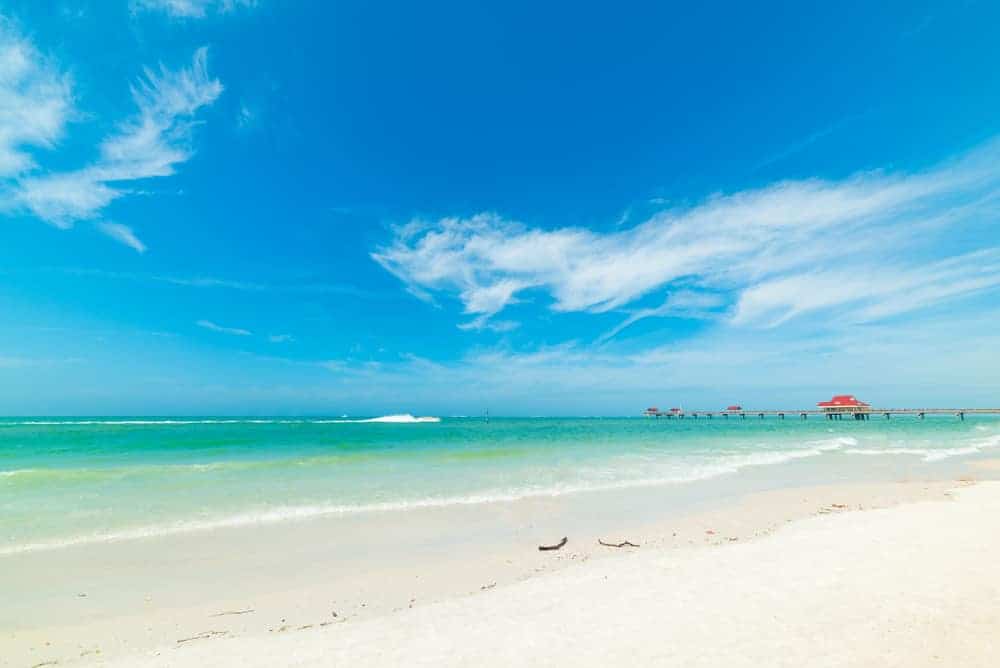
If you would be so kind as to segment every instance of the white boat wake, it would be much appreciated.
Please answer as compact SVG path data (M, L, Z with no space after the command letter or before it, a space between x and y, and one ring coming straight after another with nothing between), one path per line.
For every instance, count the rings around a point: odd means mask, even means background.
M411 414L393 414L373 418L361 419L314 420L315 423L395 423L399 424L418 423L437 423L441 421L441 417L427 416L414 416Z
M414 416L410 414L396 414L361 420L359 422L374 422L397 423L435 423L440 422L440 418L431 416Z

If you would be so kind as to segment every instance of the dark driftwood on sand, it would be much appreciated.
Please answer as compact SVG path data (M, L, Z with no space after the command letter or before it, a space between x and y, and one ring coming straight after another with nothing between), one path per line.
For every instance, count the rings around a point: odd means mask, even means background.
M541 551L545 551L558 550L564 546L568 541L568 537L563 537L557 544L551 545L540 545L538 549Z
M196 640L206 639L228 634L230 631L222 630L210 630L188 638L179 639L175 642L179 644Z
M622 548L627 546L632 547L639 547L639 545L633 543L627 540L623 541L619 543L610 543L599 539L598 542L599 544L604 546L618 548Z
M232 615L240 615L247 614L255 612L255 610L251 608L246 609L238 610L230 610L217 613L210 615L210 617L216 617Z

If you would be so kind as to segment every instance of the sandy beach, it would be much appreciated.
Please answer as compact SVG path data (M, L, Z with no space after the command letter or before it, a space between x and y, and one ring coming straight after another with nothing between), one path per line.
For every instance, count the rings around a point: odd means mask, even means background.
M359 668L422 667L1000 668L1000 76L1000 2L867 3L857 12L836 3L586 3L227 0L8 0L0 2L0 595L0 668Z
M410 665L610 665L626 663L722 666L747 665L990 665L1000 620L996 605L1000 542L989 525L1000 510L1000 485L996 463L969 461L948 478L815 485L781 489L739 490L715 503L696 502L679 512L628 516L620 508L655 503L657 490L540 500L364 518L346 518L93 545L4 557L0 583L9 596L0 616L2 665L231 666ZM536 547L565 536L570 539L562 550L541 553ZM640 548L600 545L628 540Z

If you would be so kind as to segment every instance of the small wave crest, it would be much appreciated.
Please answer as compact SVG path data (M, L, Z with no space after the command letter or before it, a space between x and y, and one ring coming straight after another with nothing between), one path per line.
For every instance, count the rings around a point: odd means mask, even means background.
M0 478L12 478L17 476L21 476L30 475L37 473L40 469L15 469L11 470L4 470L0 471Z
M221 424L297 424L310 421L295 419L280 420L274 419L131 419L127 420L105 419L89 419L85 420L42 420L4 421L0 422L0 426L79 426L98 425L121 426L172 425Z
M438 423L442 418L431 416L414 416L410 414L395 414L371 418L307 419L249 419L245 418L221 419L90 419L82 420L38 420L0 421L0 426L151 426L177 425L212 425L253 424L326 424L349 423L396 423L400 424L417 423Z
M923 448L901 447L877 448L850 448L845 450L845 454L872 456L905 455L922 457L924 462L934 462L960 456L975 454L991 448L1000 447L1000 435L998 435L960 447L942 448Z

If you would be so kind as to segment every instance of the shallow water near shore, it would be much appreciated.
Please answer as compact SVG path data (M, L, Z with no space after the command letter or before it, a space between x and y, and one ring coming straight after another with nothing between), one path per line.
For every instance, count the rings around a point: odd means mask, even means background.
M816 464L795 470L821 472L825 458L837 457L839 470L856 470L860 478L882 458L932 467L1000 447L1000 420L990 417L851 421L757 419L529 418L445 418L438 422L380 422L326 418L126 418L0 419L0 555L91 543L319 517L475 504L607 490L668 485L698 486L699 496L711 496L711 488L738 471L761 470L794 460Z

